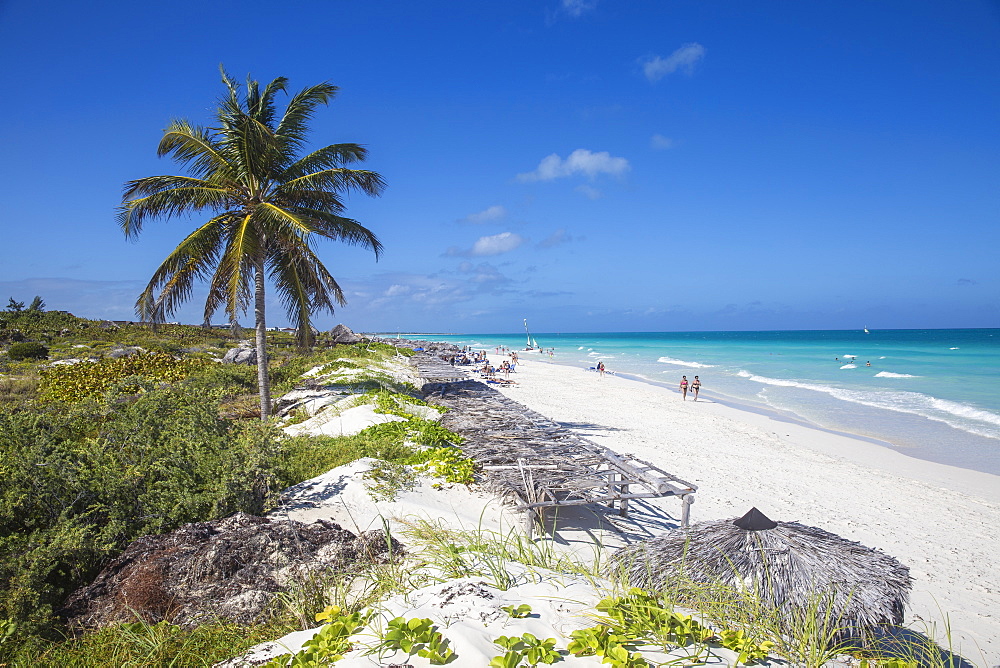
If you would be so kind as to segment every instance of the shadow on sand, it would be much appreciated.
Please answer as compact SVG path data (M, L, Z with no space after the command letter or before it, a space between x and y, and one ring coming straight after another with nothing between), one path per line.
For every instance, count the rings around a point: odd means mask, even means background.
M555 423L562 427L579 432L582 434L606 432L626 431L620 428L613 427L586 422L570 422L564 421Z

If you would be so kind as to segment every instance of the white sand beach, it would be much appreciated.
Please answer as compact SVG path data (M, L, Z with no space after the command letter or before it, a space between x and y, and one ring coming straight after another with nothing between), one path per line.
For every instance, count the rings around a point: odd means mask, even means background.
M1000 580L996 566L1000 545L1000 477L914 459L867 441L733 408L714 401L710 390L696 402L659 386L528 358L517 367L516 384L500 390L507 396L600 444L650 462L699 487L691 514L692 522L741 516L753 506L774 520L802 522L882 550L908 566L915 583L905 622L979 667L1000 664ZM483 579L446 579L377 605L379 617L429 617L444 630L458 656L451 666L486 666L498 650L491 640L504 633L567 637L570 631L594 623L584 611L610 591L606 585L510 562L506 566L515 581L503 592ZM521 530L520 513L481 489L439 484L424 477L390 501L374 499L366 488L365 473L375 460L362 459L287 489L282 504L273 515L306 522L325 518L357 532L388 526L394 535L406 537L406 527L420 521L447 528L504 533ZM592 558L596 542L609 549L666 532L680 524L681 502L670 497L630 503L628 519L604 510L578 506L565 509L554 518L554 549ZM300 648L318 629L288 635L225 665L238 666ZM425 658L368 654L358 650L344 659L344 666L377 666L391 660L426 666ZM513 619L501 611L501 604L525 603L532 606L531 618ZM338 426L351 433L377 421L359 414ZM704 663L731 666L736 654L718 648ZM319 433L327 423L322 413L301 425ZM600 665L597 657L566 657L573 665Z
M945 638L945 617L950 621L952 649L977 665L993 666L1000 662L1000 477L915 459L867 441L739 410L713 401L710 388L695 402L665 388L610 375L603 376L529 357L516 370L517 385L501 390L508 396L609 448L644 459L698 486L691 522L741 516L754 505L772 519L813 525L888 553L909 567L915 582L906 621L922 632L925 624L937 626L932 635ZM651 526L662 509L679 519L680 504L672 498L632 506L633 521L641 521L642 512L649 513Z

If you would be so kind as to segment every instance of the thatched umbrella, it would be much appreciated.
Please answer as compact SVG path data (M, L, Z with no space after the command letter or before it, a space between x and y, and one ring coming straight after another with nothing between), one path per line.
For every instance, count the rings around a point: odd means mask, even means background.
M704 522L625 547L612 556L612 563L626 572L631 585L655 591L691 583L724 584L756 595L766 610L773 610L786 619L799 617L813 609L818 618L836 626L838 636L866 634L882 624L901 624L912 581L908 569L892 557L821 529L792 522L774 522L754 507L743 518Z

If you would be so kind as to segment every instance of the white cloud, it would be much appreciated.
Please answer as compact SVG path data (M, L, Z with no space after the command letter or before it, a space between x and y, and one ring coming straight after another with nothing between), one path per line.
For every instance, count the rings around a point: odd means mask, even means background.
M406 285L397 284L393 284L384 292L385 296L390 297L403 295L407 294L411 292L411 287Z
M574 189L584 195L589 199L594 200L600 199L603 195L602 190L586 184L583 184Z
M657 133L653 135L650 142L653 149L662 150L671 149L674 145L674 141L670 138Z
M659 56L649 56L640 60L646 77L649 81L654 82L658 81L667 75L679 70L689 74L693 73L694 65L703 58L706 52L705 48L697 43L688 43L676 50L667 59Z
M483 223L491 221L499 220L505 217L507 213L505 207L498 205L493 205L482 211L471 214L463 220L473 223Z
M514 233L508 232L504 232L496 235L486 236L482 237L475 242L471 250L471 255L476 256L489 256L501 254L515 249L524 243L524 238Z
M445 253L446 256L469 257L477 257L498 255L515 249L523 244L527 240L516 233L504 232L499 234L480 237L470 249L460 249L456 247L449 247ZM463 268L468 263L463 263Z
M620 175L628 171L630 167L628 160L620 157L613 157L607 152L592 152L586 149L576 149L564 161L558 154L552 154L542 159L537 168L533 172L518 174L517 179L523 182L546 181L578 174L582 174L592 178L600 174Z
M561 5L563 10L569 15L575 18L580 16L584 13L593 10L597 4L597 0L562 0Z

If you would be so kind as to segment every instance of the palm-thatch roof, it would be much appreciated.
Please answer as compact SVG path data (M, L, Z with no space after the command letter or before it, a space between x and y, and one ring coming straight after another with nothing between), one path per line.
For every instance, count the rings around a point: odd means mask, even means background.
M612 556L612 563L626 573L631 585L654 591L685 586L689 583L724 584L749 593L757 598L764 608L788 619L800 617L811 610L817 618L835 626L839 637L866 635L882 624L901 624L912 581L908 569L891 556L821 529L794 522L774 522L754 508L741 518L703 522L625 547Z

